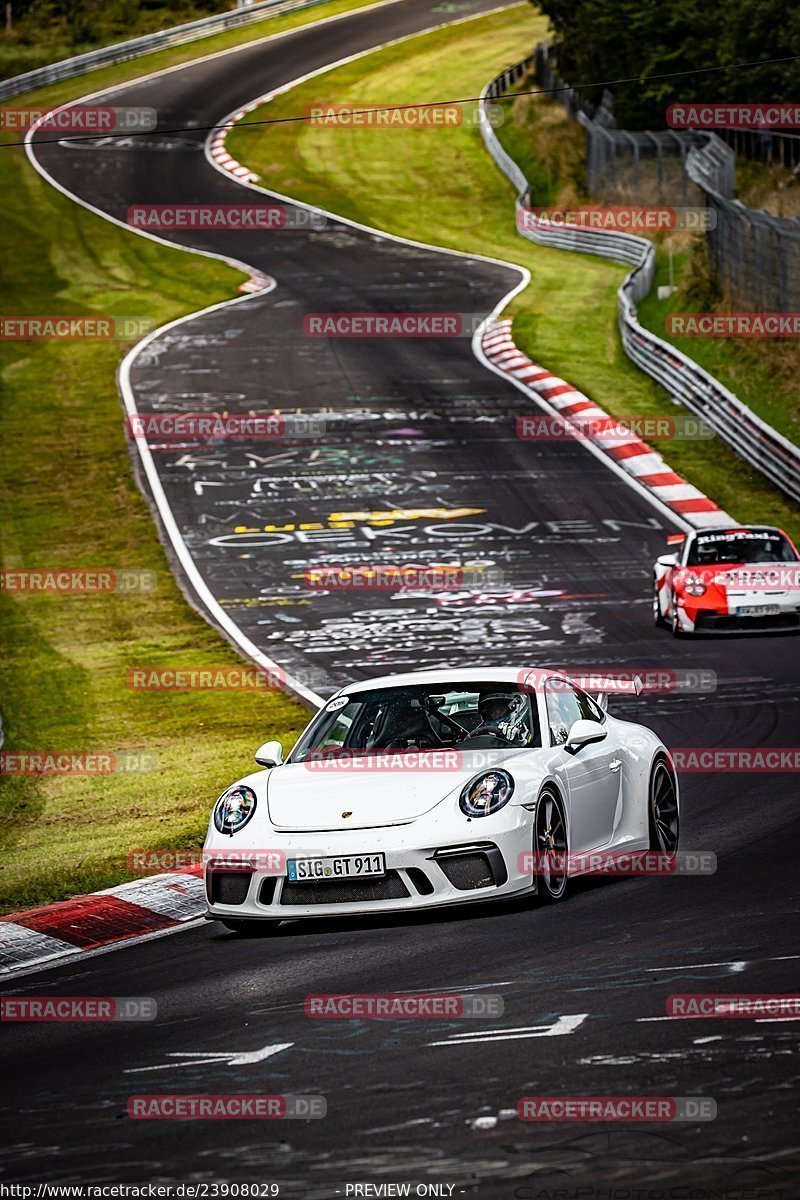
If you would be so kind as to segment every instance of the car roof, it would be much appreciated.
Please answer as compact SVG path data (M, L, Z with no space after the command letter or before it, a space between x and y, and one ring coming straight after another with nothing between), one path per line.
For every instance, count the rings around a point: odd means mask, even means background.
M489 667L453 668L439 668L378 677L345 686L339 689L336 696L386 687L395 687L426 683L433 684L463 685L479 683L510 683L517 684L534 671L549 675L567 677L563 671L542 667L521 666L517 667Z
M754 524L752 525L738 525L734 523L730 524L710 527L703 527L691 531L689 538L695 538L699 535L715 535L736 532L766 532L785 535L781 529L775 526Z

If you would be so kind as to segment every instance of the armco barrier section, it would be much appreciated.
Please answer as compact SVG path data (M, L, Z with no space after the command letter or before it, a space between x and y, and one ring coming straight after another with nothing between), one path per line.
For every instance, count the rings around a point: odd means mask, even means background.
M536 219L530 209L530 185L521 169L504 150L489 120L485 104L505 94L530 68L534 61L532 56L498 74L483 90L480 100L479 128L486 148L501 171L509 178L516 190L516 220L519 233L538 244L602 256L634 266L617 292L619 326L622 343L630 359L665 388L670 396L701 418L731 449L795 501L800 501L800 449L762 420L722 384L674 346L667 343L639 324L636 305L650 290L655 270L655 247L649 240L629 234L550 224ZM703 150L692 151L699 173Z
M313 7L325 0L263 0L246 8L233 10L145 35L60 61L13 77L0 83L0 101L28 91L102 68L134 59L151 52L200 39L218 32L251 24L273 15Z

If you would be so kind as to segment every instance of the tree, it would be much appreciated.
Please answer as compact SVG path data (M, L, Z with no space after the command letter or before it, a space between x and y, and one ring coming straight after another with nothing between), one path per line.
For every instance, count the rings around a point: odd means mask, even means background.
M621 128L664 128L667 108L672 103L743 101L792 101L800 94L800 61L746 69L733 66L738 63L791 56L800 52L800 6L787 0L728 0L725 4L709 5L699 0L674 0L666 6L656 0L540 0L539 6L550 19L555 34L559 73L573 86L601 81L633 78L633 84L612 84L614 113ZM602 88L581 88L581 95L589 105L598 103ZM690 75L693 70L724 67L706 74Z

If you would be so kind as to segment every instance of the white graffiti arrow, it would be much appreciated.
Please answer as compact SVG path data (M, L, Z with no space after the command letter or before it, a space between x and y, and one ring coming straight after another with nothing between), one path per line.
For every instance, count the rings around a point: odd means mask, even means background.
M561 1015L553 1024L545 1025L457 1033L444 1040L428 1043L429 1046L457 1045L469 1045L477 1043L524 1039L539 1037L559 1036L573 1033L584 1021L589 1014L581 1014Z
M206 1064L225 1066L238 1066L255 1064L293 1046L293 1043L280 1043L268 1045L258 1050L247 1052L236 1051L232 1052L172 1052L167 1055L172 1059L183 1059L189 1061L173 1062L151 1066L126 1069L125 1073L134 1073L195 1066Z

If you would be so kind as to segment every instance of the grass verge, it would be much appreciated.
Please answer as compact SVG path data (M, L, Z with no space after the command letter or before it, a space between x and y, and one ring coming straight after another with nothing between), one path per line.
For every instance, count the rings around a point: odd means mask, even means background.
M749 339L698 337L675 337L666 331L665 324L668 313L730 312L733 306L717 294L709 270L704 240L694 239L690 249L683 249L674 257L673 270L677 291L664 302L657 299L657 286L669 283L668 255L663 250L657 255L656 274L651 292L638 307L639 317L643 325L696 361L719 380L765 421L795 444L800 443L800 393L796 384L800 373L800 348L794 339Z
M115 884L131 876L126 857L135 848L194 847L202 842L211 801L234 778L250 768L254 748L269 735L291 742L307 720L306 710L280 693L211 690L182 693L131 691L127 683L130 667L215 668L240 664L238 656L187 604L173 579L149 511L133 480L115 375L125 344L101 342L5 342L0 360L0 406L4 436L0 450L0 508L3 530L3 571L50 568L131 570L154 573L156 588L150 592L66 596L0 591L0 701L7 751L108 752L125 764L143 762L153 769L94 775L0 775L0 913ZM6 198L2 290L6 314L143 315L159 324L236 294L242 275L222 262L174 250L115 227L54 191L29 165L21 148L0 149L0 185ZM267 24L102 71L25 97L24 104L57 104L85 92L266 34ZM358 6L341 0L268 23L270 33Z
M5 911L109 885L128 877L126 854L134 848L198 845L204 831L210 803L228 782L250 768L254 748L271 733L288 739L304 725L305 711L282 695L213 690L178 694L129 690L127 674L132 666L229 667L240 661L214 630L189 608L172 576L148 508L133 479L114 373L124 347L117 342L24 343L4 347L0 505L4 532L2 569L105 569L153 572L157 584L152 592L76 595L0 593L0 638L5 647L0 672L6 750L155 754L154 769L97 776L1 776L0 786L0 905ZM0 181L14 201L5 223L6 258L14 268L3 289L12 312L144 314L159 323L232 294L242 275L222 263L182 253L127 233L76 206L47 185L15 152L0 153Z
M503 258L528 266L534 282L511 306L517 343L531 356L574 384L616 417L674 415L675 407L660 387L631 364L620 347L616 326L616 292L628 268L596 258L535 246L515 233L512 188L489 160L475 123L473 106L459 127L434 129L313 126L302 123L262 126L240 123L227 139L231 154L260 174L262 185L409 239L422 238L441 246ZM269 117L289 117L333 96L360 106L413 103L421 98L476 95L495 73L520 58L546 31L546 21L526 4L417 37L334 69L271 100ZM798 509L715 439L661 444L669 464L743 521L776 523L799 536ZM510 104L500 134L512 152L521 140L513 125L514 107ZM264 108L250 120L265 116ZM581 187L578 173L572 186Z

